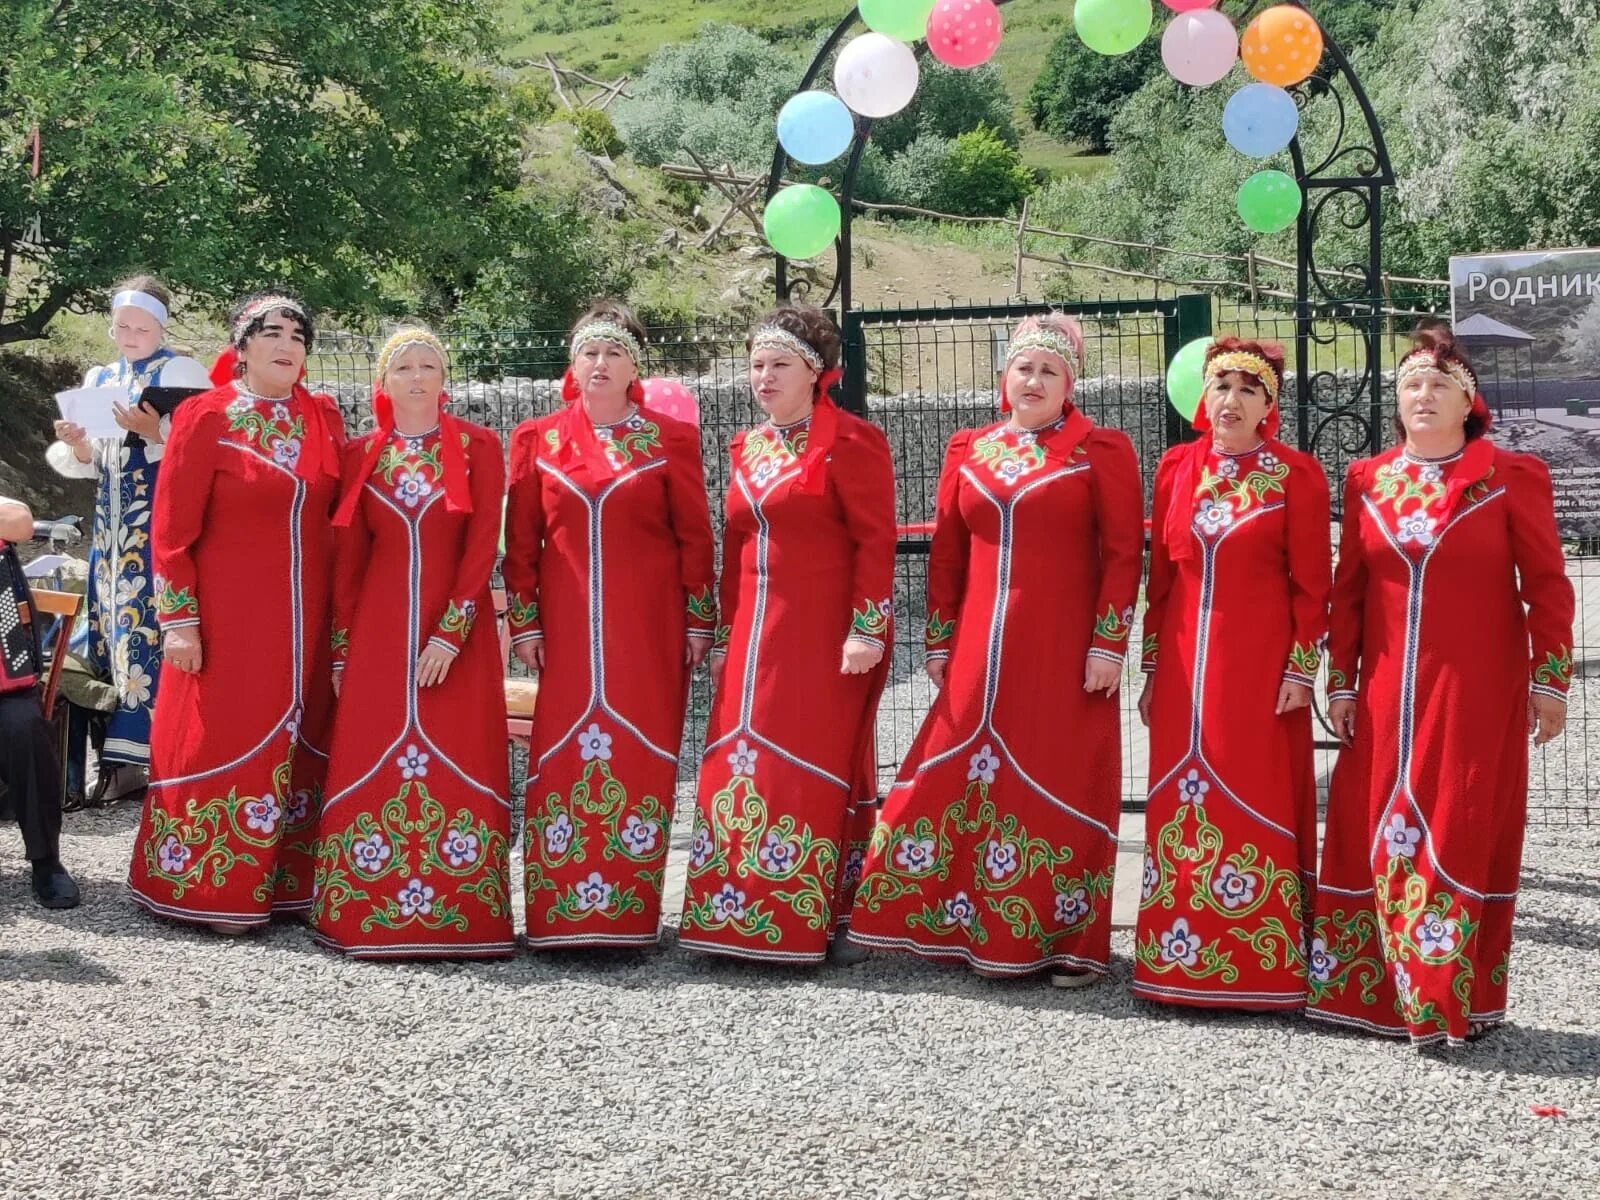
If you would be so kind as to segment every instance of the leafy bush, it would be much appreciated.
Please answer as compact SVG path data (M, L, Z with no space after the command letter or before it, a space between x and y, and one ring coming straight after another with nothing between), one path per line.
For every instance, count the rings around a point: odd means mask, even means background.
M1014 121L1012 101L997 70L990 65L969 71L946 67L929 56L923 60L920 84L913 102L899 114L873 124L872 140L886 155L896 155L919 137L929 135L950 139L985 124L1007 145L1014 147L1021 141Z
M1033 190L1037 182L1016 151L1004 143L992 129L982 126L949 139L930 134L920 136L895 157L886 159L865 188L858 176L857 192L865 199L913 206L961 215L1002 215L1012 210Z
M592 108L580 108L566 113L563 118L575 127L577 144L590 154L608 157L613 157L621 153L625 147L612 120L605 111Z
M1097 153L1107 149L1111 122L1128 98L1156 73L1162 72L1158 39L1151 37L1132 53L1112 58L1087 49L1074 29L1068 29L1055 39L1028 96L1029 115L1034 127L1063 141L1083 143Z

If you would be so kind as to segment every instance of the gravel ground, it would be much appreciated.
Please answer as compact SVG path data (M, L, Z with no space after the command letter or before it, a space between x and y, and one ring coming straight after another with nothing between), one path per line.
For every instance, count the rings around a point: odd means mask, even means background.
M48 915L32 905L15 829L0 829L0 1189L4 1197L409 1198L676 1197L1249 1196L1590 1197L1600 1193L1600 829L1531 835L1509 1027L1464 1051L1418 1053L1396 1044L1310 1030L1299 1019L1165 1012L1128 996L1130 935L1119 932L1114 980L1083 992L1057 992L1037 982L991 982L897 958L798 973L701 960L668 947L639 957L544 957L458 967L352 963L318 951L298 926L232 942L160 924L132 909L121 888L136 815L129 807L70 817L66 853L89 895L82 910ZM1538 1118L1529 1104L1558 1104L1567 1117Z

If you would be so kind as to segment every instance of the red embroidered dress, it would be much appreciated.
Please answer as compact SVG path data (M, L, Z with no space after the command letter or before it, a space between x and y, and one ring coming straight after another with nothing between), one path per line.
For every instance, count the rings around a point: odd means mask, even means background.
M200 673L165 671L153 725L151 781L129 875L134 900L158 914L197 923L264 924L274 911L303 911L311 906L314 828L321 801L331 703L329 648L332 539L329 515L338 493L338 475L300 469L305 455L332 464L343 441L341 417L330 398L297 387L288 401L265 401L229 383L179 407L165 454L152 531L158 617L163 629L199 627L203 659ZM312 448L317 429L329 445Z
M1305 944L1317 855L1316 793L1310 708L1277 716L1276 701L1285 680L1314 687L1326 626L1331 570L1329 498L1325 475L1316 460L1272 440L1238 456L1185 444L1167 453L1156 475L1142 668L1154 674L1150 726L1150 780L1133 991L1148 999L1186 1005L1300 1009L1306 1003ZM1169 509L1178 503L1188 516L1186 546L1169 545ZM1174 491L1194 480L1193 492L1180 498Z
M656 942L687 696L686 636L713 637L715 623L714 550L697 428L644 409L616 426L592 426L579 403L576 408L520 425L513 437L504 573L514 643L544 639L545 664L532 732L524 843L528 944L537 947L650 945ZM592 431L600 461L578 444Z
M720 955L795 963L820 962L837 925L848 917L854 880L850 844L863 843L876 805L875 712L889 665L896 525L893 469L887 440L878 428L821 400L808 421L781 428L766 424L734 438L724 534L719 642L728 653L713 706L701 770L680 945ZM885 658L872 672L847 676L839 668L847 637L883 645Z
M1122 666L1143 560L1142 497L1137 461L1130 440L1069 408L1062 422L1035 434L1000 424L954 435L945 454L929 565L927 655L948 658L947 678L906 759L876 827L852 919L851 938L863 944L963 962L981 974L1010 977L1061 965L1106 972L1110 951L1111 903L1121 785L1121 717L1117 698L1083 691L1085 663L1090 654Z
M1564 700L1572 673L1571 642L1574 600L1555 526L1550 478L1545 464L1478 438L1454 459L1426 463L1397 450L1351 465L1345 486L1343 536L1335 581L1329 649L1331 698L1357 699L1356 740L1339 758L1332 785L1310 963L1310 1016L1372 1032L1456 1044L1503 1019L1526 808L1529 692Z
M456 512L446 504L441 430L420 436L390 435L363 487L349 526L338 531L333 664L343 680L334 723L326 799L319 822L314 925L319 942L358 957L454 957L507 955L514 950L509 884L510 809L501 660L489 583L497 552L505 470L498 437L479 426L455 422L467 465L472 510ZM456 653L443 683L417 687L417 657L429 643ZM376 432L352 445L345 455L346 487L355 487Z

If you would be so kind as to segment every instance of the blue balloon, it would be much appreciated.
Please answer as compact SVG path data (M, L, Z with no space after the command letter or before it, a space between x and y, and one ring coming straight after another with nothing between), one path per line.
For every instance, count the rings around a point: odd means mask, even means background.
M815 165L831 162L851 147L855 133L854 118L845 104L834 95L819 90L797 93L784 105L778 116L777 127L779 140L785 151L799 162Z
M1223 129L1228 143L1241 153L1254 158L1267 158L1287 148L1298 132L1299 112L1293 98L1284 89L1263 83L1252 83L1240 89L1229 100L1223 113Z

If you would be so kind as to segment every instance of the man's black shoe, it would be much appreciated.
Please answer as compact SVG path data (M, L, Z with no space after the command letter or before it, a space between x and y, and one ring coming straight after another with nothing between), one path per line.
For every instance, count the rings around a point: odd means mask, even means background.
M39 904L46 909L68 909L78 906L81 902L80 888L58 860L41 860L33 864L33 891Z

